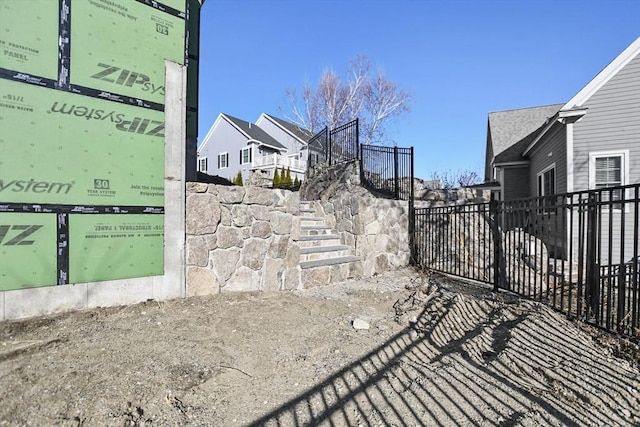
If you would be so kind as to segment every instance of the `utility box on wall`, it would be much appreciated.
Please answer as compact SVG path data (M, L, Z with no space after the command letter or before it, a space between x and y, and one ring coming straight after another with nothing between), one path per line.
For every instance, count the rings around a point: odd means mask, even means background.
M192 58L188 85L196 88L196 102L187 100L189 121L197 120L197 53L188 42L190 13L198 22L200 3L196 0L32 0L26 1L0 0L0 291L162 275L164 270L165 156L165 60L184 65Z

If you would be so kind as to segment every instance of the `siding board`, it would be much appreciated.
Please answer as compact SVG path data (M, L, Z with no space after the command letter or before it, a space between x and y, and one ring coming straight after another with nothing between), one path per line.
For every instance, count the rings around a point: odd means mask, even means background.
M589 152L628 150L628 174L625 184L640 183L640 56L637 56L614 76L583 105L588 108L585 117L574 125L574 183L576 191L589 189ZM610 262L617 263L628 260L634 254L633 240L626 236L624 248L622 247L620 229L633 231L633 219L636 214L632 207L627 207L624 214L619 211L606 212L607 219L600 224L602 240L601 262ZM611 215L612 229L612 242L608 241L609 214ZM609 243L611 243L611 252L609 252Z
M558 122L551 131L546 135L545 139L540 141L529 153L530 164L529 185L530 198L537 196L537 174L555 162L556 194L566 192L566 134L565 127Z
M574 127L574 184L576 190L588 189L589 181L588 157L590 152L614 150L629 150L629 175L626 183L635 183L640 182L640 129L640 56L636 56L585 103L584 107L588 107L587 114Z

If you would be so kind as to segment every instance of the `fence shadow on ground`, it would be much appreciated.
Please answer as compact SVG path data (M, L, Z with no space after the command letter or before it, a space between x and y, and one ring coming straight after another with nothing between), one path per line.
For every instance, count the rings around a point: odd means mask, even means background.
M427 304L412 325L389 339L385 343L254 422L250 426L371 425L392 426L439 425L476 425L481 423L503 426L531 422L537 425L631 425L639 420L630 415L640 413L640 396L632 390L640 390L637 369L623 364L613 364L575 327L562 317L535 303L517 300L507 304L490 297L478 299L450 293L438 298L439 303Z

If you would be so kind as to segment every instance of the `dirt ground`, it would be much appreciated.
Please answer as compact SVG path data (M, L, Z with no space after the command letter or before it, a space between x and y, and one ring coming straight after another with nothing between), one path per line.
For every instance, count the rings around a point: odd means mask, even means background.
M523 426L554 425L611 426L640 425L640 372L635 357L615 357L631 347L609 337L595 334L536 303L440 277L419 275L407 268L370 279L287 293L229 294L92 310L0 323L0 426L171 426L178 425L211 426L257 425L398 426L436 425ZM358 330L352 322L363 319L371 328Z

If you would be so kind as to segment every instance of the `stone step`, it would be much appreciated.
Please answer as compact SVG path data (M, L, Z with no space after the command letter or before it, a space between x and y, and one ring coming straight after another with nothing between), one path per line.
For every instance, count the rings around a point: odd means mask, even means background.
M354 255L354 250L352 247L345 245L328 245L324 246L316 246L301 248L300 251L300 261L303 262L317 260L350 256Z
M298 243L301 249L304 248L313 247L330 246L339 245L341 241L340 235L332 234L326 234L322 235L307 235L299 236Z
M343 257L340 257L309 261L304 262L300 262L300 268L304 270L314 268L326 266L330 266L340 264L347 264L351 263L360 262L362 258L355 256L347 256Z
M324 218L320 217L310 217L312 216L306 217L304 216L300 218L301 220L301 226L320 225L324 225Z
M299 211L299 216L302 218L316 217L316 210L314 209L304 209L300 208Z
M320 235L333 234L334 230L326 225L306 225L300 227L300 232L301 230L302 235L313 236Z

